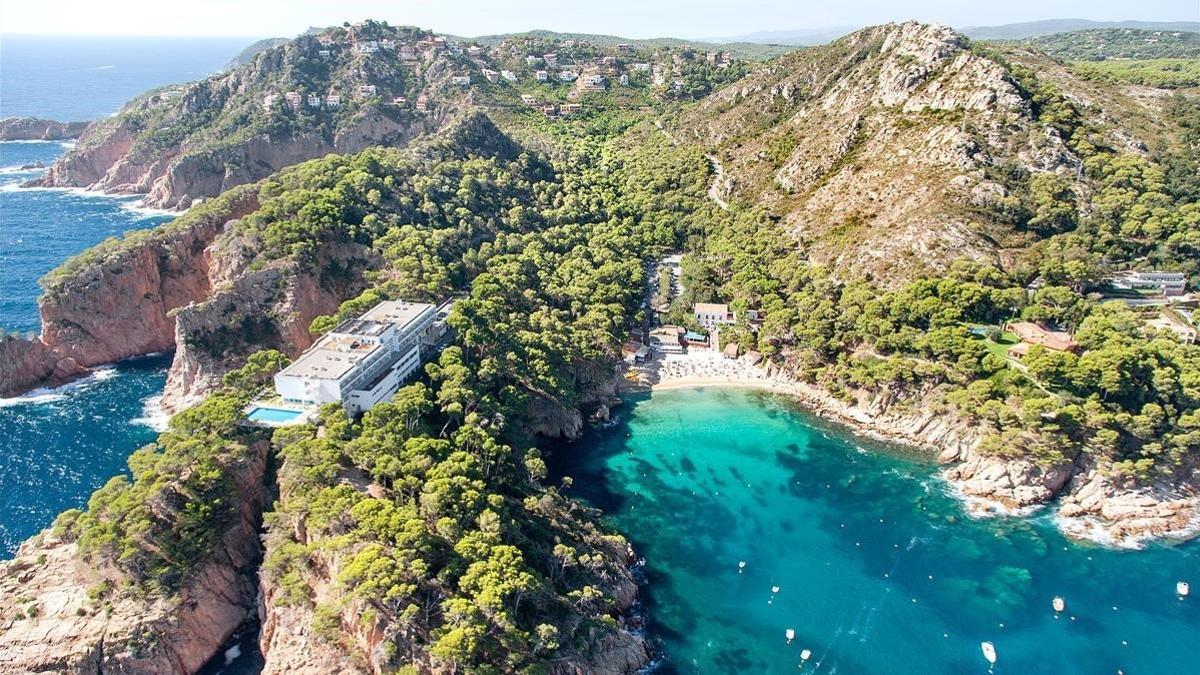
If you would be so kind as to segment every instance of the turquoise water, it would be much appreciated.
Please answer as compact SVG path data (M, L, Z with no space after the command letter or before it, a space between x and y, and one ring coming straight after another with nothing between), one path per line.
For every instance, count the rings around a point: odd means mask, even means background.
M294 421L304 413L298 411L283 409L279 409L259 406L252 409L246 418L253 421L276 424L283 424Z
M160 356L131 361L99 371L98 376L49 392L35 392L30 396L0 400L0 558L10 557L21 541L49 524L64 509L83 506L92 491L126 468L125 460L134 449L154 439L152 403L163 387L170 357ZM66 149L61 143L0 143L0 329L35 333L39 327L36 299L40 291L35 281L66 258L110 236L163 222L169 218L136 211L129 200L58 190L17 190L16 185L37 175L38 171L20 171L20 166L38 161L49 164Z
M570 492L603 509L610 523L627 535L646 562L643 594L649 633L663 648L661 671L688 673L830 673L987 672L979 644L990 639L999 653L995 673L1196 673L1200 638L1200 599L1179 600L1173 590L1177 579L1200 580L1200 545L1192 544L1130 552L1069 543L1057 533L1048 517L977 520L968 518L927 461L898 450L851 439L777 396L736 389L667 391L627 402L623 423L556 451L552 471L575 478ZM1068 612L1056 619L1050 603L1055 594L1065 596ZM801 668L800 650L811 649L813 658ZM797 637L789 647L783 635L793 627Z

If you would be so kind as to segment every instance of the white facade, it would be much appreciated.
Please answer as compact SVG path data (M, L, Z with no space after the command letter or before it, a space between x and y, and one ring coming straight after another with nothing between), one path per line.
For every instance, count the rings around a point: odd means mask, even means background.
M287 404L313 407L331 403L341 403L353 414L361 413L379 402L389 400L396 390L421 364L421 347L427 344L439 312L432 304L384 301L357 319L348 320L323 337L289 366L276 374L274 379L276 391Z
M708 303L696 303L693 308L695 318L698 323L709 331L722 324L730 324L734 323L734 316L730 311L726 304Z
M1183 294L1186 289L1186 274L1179 272L1147 271L1128 271L1119 275L1112 280L1113 286L1118 288L1139 289L1157 289L1169 296Z

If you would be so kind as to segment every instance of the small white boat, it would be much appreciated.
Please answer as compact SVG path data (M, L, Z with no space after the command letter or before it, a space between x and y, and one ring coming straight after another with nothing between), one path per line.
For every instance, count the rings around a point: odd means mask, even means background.
M773 594L777 594L780 590L780 586L772 586L771 591Z
M738 565L739 573L740 574L742 573L746 565L746 561L739 561Z
M1181 597L1188 597L1190 590L1189 583L1185 581L1178 581L1176 585L1176 590L1177 594Z
M811 657L811 652L808 648L801 651L801 661L808 661Z
M981 650L985 659L992 665L996 664L997 657L994 645L990 641L981 642Z
M1063 612L1065 609L1065 599L1061 596L1057 596L1053 598L1052 605L1055 612Z
M793 628L789 628L785 630L785 634L786 640L788 645L794 640L795 636L795 632Z

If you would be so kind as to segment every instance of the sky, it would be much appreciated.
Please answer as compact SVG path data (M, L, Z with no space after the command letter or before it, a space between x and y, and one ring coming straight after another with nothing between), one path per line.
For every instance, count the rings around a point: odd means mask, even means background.
M911 18L945 23L957 27L990 25L1051 18L1082 18L1096 20L1200 20L1200 0L1021 0L981 3L966 0L594 0L341 0L85 0L0 0L0 31L11 33L108 35L292 37L311 26L326 26L368 18L413 25L462 36L524 31L535 27L561 31L614 34L635 38L663 36L694 38L734 36L759 31L867 25Z

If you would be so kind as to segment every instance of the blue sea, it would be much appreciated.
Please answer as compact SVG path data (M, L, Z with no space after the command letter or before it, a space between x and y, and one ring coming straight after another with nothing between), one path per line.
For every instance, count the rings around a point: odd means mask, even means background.
M116 113L126 101L151 88L200 79L223 68L234 55L255 40L248 38L185 38L42 36L5 34L0 42L0 116L34 116L65 121L89 121Z
M555 450L551 473L575 479L568 491L603 510L609 523L626 534L645 563L642 597L650 637L661 650L658 673L986 673L980 644L991 640L999 656L994 673L1144 673L1170 675L1200 672L1200 598L1179 599L1174 591L1177 579L1200 585L1200 542L1123 552L1064 540L1048 513L1030 518L971 519L926 456L859 440L805 413L784 397L745 390L712 388L655 393L626 401L623 424ZM1051 599L1061 594L1067 610L1056 616ZM784 635L790 627L796 634L790 646Z
M0 401L0 558L9 558L21 541L49 525L62 509L84 506L90 493L124 470L130 452L153 440L162 419L154 404L164 385L169 354L137 359L99 370L95 376L58 389ZM150 88L201 78L222 68L250 39L84 38L4 35L0 43L0 116L35 116L63 120L89 120L115 113L126 100ZM69 143L0 142L0 329L25 333L38 331L37 279L71 256L111 236L165 222L171 216L138 210L135 199L95 195L76 190L29 190L16 187L40 172L19 167L39 162L48 165L69 148Z

